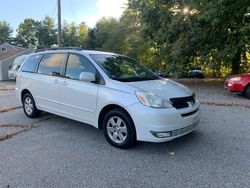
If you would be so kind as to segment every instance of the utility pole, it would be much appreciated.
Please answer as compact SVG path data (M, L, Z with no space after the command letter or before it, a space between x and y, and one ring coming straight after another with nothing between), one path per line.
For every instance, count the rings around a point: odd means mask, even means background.
M61 47L61 0L57 0L58 8L57 7L58 11L58 32L57 30L58 34L58 39L57 37L58 41L58 47Z

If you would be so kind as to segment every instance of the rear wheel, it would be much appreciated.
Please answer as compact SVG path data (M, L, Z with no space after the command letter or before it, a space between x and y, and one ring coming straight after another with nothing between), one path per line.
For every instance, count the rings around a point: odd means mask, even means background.
M116 109L109 111L105 116L103 122L103 129L106 140L112 145L119 148L126 149L124 148L129 148L135 145L136 141L136 133L133 122L129 116L124 110L120 109Z
M249 100L250 98L250 85L248 85L245 91L245 95Z
M23 107L24 113L25 113L27 117L32 118L34 118L39 117L40 113L40 112L36 107L35 102L31 94L30 93L26 93L23 97L22 102L23 100Z

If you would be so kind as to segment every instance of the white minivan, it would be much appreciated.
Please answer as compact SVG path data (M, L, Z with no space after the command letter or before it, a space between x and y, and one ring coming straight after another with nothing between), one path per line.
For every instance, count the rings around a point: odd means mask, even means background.
M121 148L128 148L134 145L137 141L160 142L168 141L187 134L194 130L199 123L199 108L200 104L191 90L184 86L171 80L158 77L148 69L131 58L121 55L106 52L92 51L70 48L56 48L54 49L37 51L31 54L25 61L17 74L17 85L16 90L18 98L22 101L24 112L28 117L33 118L38 117L41 111L45 111L92 125L97 128L102 129L107 140L111 145Z

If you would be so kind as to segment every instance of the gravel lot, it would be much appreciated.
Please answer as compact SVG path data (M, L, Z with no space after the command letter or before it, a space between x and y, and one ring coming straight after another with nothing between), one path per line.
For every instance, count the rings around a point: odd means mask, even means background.
M0 187L164 187L250 187L250 115L250 101L241 96L229 94L223 89L223 82L215 80L178 80L193 89L202 103L201 108L202 112L200 125L194 132L181 138L168 142L159 144L149 143L140 143L134 148L127 150L120 150L109 145L105 140L101 131L87 125L61 117L45 113L39 119L27 119L21 109L14 109L7 112L0 113L0 135L3 139L0 143ZM0 108L21 105L14 97L14 91L0 91ZM15 135L11 136L14 131L18 131ZM7 138L3 137L7 134L11 135Z
M213 103L216 105L222 105L240 106L250 108L250 100L245 98L244 96L231 93L225 90L223 86L224 82L224 81L216 79L183 79L177 81L189 87L196 93L198 98L201 102L205 104L209 103Z

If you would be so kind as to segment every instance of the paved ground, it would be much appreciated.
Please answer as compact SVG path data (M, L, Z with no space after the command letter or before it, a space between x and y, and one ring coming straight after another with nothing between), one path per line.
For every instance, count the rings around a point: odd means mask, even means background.
M218 105L241 106L249 107L250 109L250 100L246 99L244 96L231 93L225 90L223 86L224 83L223 80L213 79L183 79L177 81L191 88L196 94L200 101L204 103L205 104L209 103L207 104L213 103Z
M16 94L15 94L14 90L7 90L1 91L0 89L0 112L2 108L7 109L16 107L20 107L21 106L21 102L16 98Z
M3 90L13 90L15 87L15 81L0 81L0 91Z
M250 101L240 96L229 95L220 89L222 82L216 84L206 83L200 81L192 84L188 81L184 82L194 89L203 104L201 108L202 112L200 126L193 133L170 142L160 144L146 143L139 143L136 147L129 150L120 150L110 146L105 140L101 131L94 128L72 120L44 113L39 119L27 119L20 108L6 112L0 113L0 140L3 135L0 144L0 187L240 187L250 187L250 116L250 107ZM2 97L14 94L11 92L0 95L1 104L7 104L2 102ZM14 101L10 98L5 97L6 101ZM9 137L4 137L9 131ZM11 136L13 132L17 133Z

